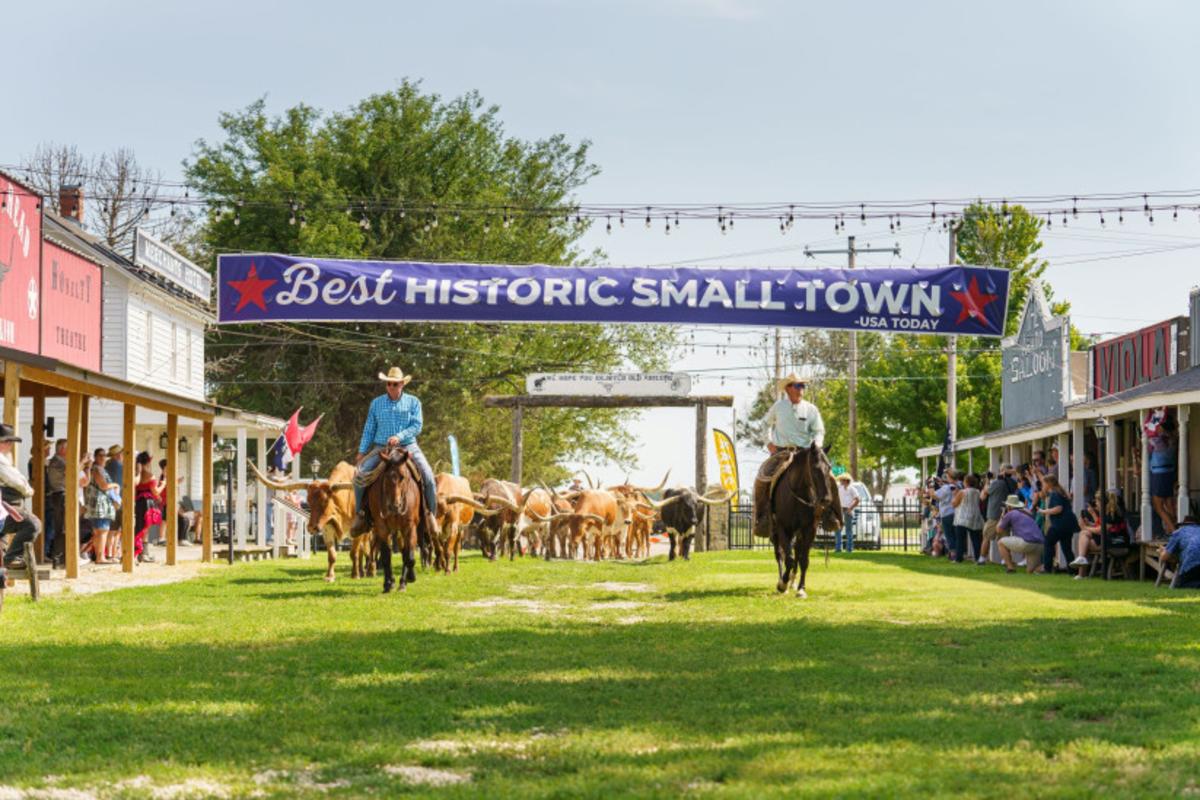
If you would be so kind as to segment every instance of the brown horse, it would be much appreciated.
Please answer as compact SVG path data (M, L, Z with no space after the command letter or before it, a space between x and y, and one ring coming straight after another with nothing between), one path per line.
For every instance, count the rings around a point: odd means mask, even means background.
M384 593L390 592L395 584L393 573L393 548L400 548L403 564L398 589L402 591L416 579L414 551L418 546L418 529L422 511L420 485L415 466L403 446L381 451L379 466L361 478L370 483L366 495L375 541L384 572Z
M814 445L806 449L796 449L790 462L774 482L770 500L772 536L779 574L776 590L782 594L787 591L799 572L796 594L802 598L807 596L805 584L811 549L819 525L831 531L842 526L842 509L830 470L828 459L820 448Z

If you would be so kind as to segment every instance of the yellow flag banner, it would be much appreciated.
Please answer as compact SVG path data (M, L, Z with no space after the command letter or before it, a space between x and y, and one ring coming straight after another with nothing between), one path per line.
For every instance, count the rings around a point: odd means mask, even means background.
M739 485L738 466L736 452L732 441L728 434L721 430L713 428L713 432L716 452L720 469L720 481L723 488L734 495L732 502L732 510L738 510L738 499Z

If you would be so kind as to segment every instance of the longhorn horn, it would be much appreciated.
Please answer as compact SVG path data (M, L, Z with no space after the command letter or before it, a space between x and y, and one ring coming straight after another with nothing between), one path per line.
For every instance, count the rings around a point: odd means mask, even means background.
M648 497L645 498L647 504L656 510L660 510L664 507L683 499L684 495L678 494L670 497L664 500L658 501Z
M719 497L706 495L702 496L698 494L693 490L688 487L688 491L697 501L711 506L720 505L728 502L733 497L734 493L729 491L723 492L723 496Z
M572 474L572 478L582 474L587 481L589 488L595 488L593 481L591 477L586 470L581 469Z
M354 488L354 483L352 482L343 482L331 483L329 487L331 491L349 490Z
M669 468L660 483L654 487L635 487L644 493L651 492L660 492L666 484L670 474L670 470Z
M502 506L506 509L515 512L520 510L517 505L507 498L496 494L487 494L485 497L485 504L494 501Z
M252 469L257 479L265 485L271 488L281 491L292 491L296 489L308 487L311 481L293 481L285 483L273 481L265 476L261 472L253 463L247 462L249 467Z
M489 509L486 505L479 502L471 496L453 495L448 495L443 498L448 505L459 503L466 505L479 512L484 516L493 516L501 512L504 509Z

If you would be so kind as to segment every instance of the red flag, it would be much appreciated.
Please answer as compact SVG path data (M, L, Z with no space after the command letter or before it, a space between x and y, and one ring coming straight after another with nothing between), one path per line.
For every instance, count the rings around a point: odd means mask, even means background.
M288 464L300 453L304 446L313 438L316 429L323 416L321 415L308 425L302 428L299 424L299 415L302 407L294 412L284 429L283 438L285 447L282 456L283 464Z

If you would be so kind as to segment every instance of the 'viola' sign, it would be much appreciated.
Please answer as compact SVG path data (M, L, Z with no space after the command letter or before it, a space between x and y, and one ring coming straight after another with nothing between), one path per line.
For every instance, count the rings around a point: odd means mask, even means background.
M893 332L1002 336L1007 303L1008 275L1006 270L956 266L920 269L731 269L450 264L313 259L267 254L219 256L218 266L218 319L223 324L271 321L455 321L646 323L691 323L860 329Z
M1177 317L1095 345L1090 352L1091 398L1097 399L1121 392L1175 373L1178 368L1180 332L1186 337L1188 317Z

